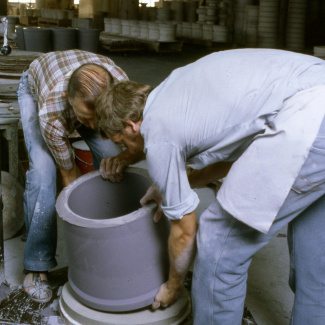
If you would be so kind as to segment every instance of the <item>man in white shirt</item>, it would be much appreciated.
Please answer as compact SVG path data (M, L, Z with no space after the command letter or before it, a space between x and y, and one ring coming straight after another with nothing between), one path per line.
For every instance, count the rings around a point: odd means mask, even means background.
M253 254L267 243L277 231L289 222L290 248L293 253L291 285L296 294L292 323L296 325L308 324L308 319L313 318L312 325L325 324L325 285L322 280L325 263L323 256L325 220L319 211L325 204L325 121L325 62L314 57L278 50L245 49L214 53L175 71L153 91L147 86L129 82L122 82L101 96L96 107L98 127L106 137L136 153L143 150L146 156L149 174L155 184L142 200L143 205L151 199L160 203L163 212L172 222L169 246L171 267L168 281L160 288L153 304L154 308L171 304L177 299L182 282L195 254L196 217L195 212L199 200L192 188L227 176L214 202L201 216L197 240L198 252L194 268L192 295L195 324L227 324L232 325L241 324L246 288L247 271ZM187 166L198 169L187 175ZM102 172L103 177L111 178L109 172ZM158 210L154 220L160 219ZM314 252L310 261L310 250Z

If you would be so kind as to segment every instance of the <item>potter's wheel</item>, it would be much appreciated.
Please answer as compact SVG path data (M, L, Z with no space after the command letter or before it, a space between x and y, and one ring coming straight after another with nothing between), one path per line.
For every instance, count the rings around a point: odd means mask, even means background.
M64 285L60 299L60 309L63 321L67 325L131 325L177 325L186 319L190 312L191 306L189 296L186 289L183 286L179 300L171 306L165 309L160 309L153 311L150 306L135 311L120 313L112 313L95 310L84 305L75 299L71 288L69 282Z

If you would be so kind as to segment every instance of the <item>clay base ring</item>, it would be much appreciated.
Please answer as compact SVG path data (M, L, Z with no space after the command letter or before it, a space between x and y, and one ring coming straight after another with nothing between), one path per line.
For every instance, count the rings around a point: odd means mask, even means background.
M136 325L177 325L182 323L190 313L191 309L190 299L186 289L183 286L179 299L170 307L153 311L150 307L131 312L119 313L113 313L98 311L87 307L74 298L73 292L69 283L66 283L63 288L59 303L60 307L60 312L63 320L66 325L82 325L86 324L99 325L127 325L131 324Z

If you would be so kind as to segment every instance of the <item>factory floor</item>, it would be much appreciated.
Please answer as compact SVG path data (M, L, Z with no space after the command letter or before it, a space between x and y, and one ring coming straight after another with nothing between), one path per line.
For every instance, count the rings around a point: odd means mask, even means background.
M288 325L290 320L290 313L293 300L293 295L288 285L289 262L286 233L286 229L282 229L277 236L273 238L269 244L254 256L249 272L246 305L257 325ZM101 53L108 56L127 73L130 79L140 82L156 86L167 77L172 70L178 67L186 65L211 52L211 49L192 47L184 47L182 52L171 54L164 54L141 52L110 53L106 52ZM21 284L23 277L22 271L23 267L23 257L24 243L21 239L21 235L5 241L5 270L6 280L12 290ZM58 235L58 248L57 253L58 269L64 268L68 265L60 223L60 219L58 219L59 228ZM214 199L215 193L213 189L201 189L197 191L201 202L197 212L198 216L209 204ZM140 166L145 168L145 164L141 162Z

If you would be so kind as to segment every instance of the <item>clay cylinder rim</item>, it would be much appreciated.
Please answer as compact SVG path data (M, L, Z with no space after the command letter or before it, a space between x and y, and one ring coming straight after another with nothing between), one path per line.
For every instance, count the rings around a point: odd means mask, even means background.
M82 217L70 209L69 203L69 199L70 195L74 189L78 187L80 184L99 176L100 176L99 170L96 170L80 177L72 183L63 189L58 197L56 204L56 209L59 216L62 220L70 224L86 228L105 228L121 226L134 221L135 220L145 217L157 207L156 203L151 202L140 208L128 214L122 216L118 216L110 219L89 219ZM143 169L134 167L129 167L125 169L125 172L133 173L141 175L150 180L147 171Z

